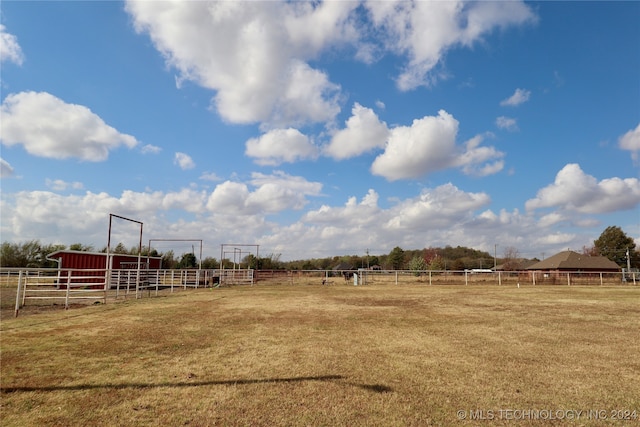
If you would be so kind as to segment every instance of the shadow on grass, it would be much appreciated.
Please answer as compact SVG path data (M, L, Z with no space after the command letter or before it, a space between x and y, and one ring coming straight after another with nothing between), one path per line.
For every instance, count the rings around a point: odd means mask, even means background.
M117 390L130 389L142 389L166 387L195 387L221 385L244 385L257 384L280 383L291 383L311 381L335 381L345 379L343 375L327 375L323 376L294 377L284 378L250 379L207 381L179 382L148 383L98 384L63 385L36 387L24 387L18 386L0 387L0 393L4 394L24 392L39 392L72 391L102 389L113 389ZM376 384L372 385L366 384L346 383L349 385L379 393L391 392L392 388L382 385Z

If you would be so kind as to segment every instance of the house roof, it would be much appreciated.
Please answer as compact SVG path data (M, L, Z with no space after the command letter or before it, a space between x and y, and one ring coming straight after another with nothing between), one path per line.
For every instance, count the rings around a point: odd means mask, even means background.
M341 262L333 268L334 271L349 270L354 270L353 266L350 264L346 262Z
M620 267L614 262L603 256L590 256L571 251L563 251L528 267L527 270L584 270L607 271L614 270L619 271Z

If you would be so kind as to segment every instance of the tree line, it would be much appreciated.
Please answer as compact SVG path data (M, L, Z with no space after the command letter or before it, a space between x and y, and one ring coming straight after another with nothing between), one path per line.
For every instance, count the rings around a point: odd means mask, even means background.
M411 250L395 247L386 255L350 255L290 261L281 261L279 253L260 257L250 254L238 262L222 259L223 268L245 268L269 270L329 270L338 267L342 269L375 268L390 270L446 270L489 269L499 264L503 270L520 270L526 261L539 261L539 258L527 259L520 257L518 249L514 247L503 248L501 256L487 252L461 246L452 247L448 245L444 247L433 247ZM2 242L0 249L0 267L57 268L57 262L46 259L51 253L62 250L70 250L106 253L106 246L96 251L95 247L78 243L71 244L68 248L64 245L56 244L43 244L36 239L22 243ZM592 246L582 247L582 253L591 256L599 255L607 257L622 267L629 265L633 268L640 268L640 254L633 239L624 233L620 227L611 226L606 228ZM162 257L162 268L169 269L195 268L199 266L198 260L193 252L186 252L178 256L171 250L162 252L143 246L142 256ZM138 255L139 246L128 248L119 242L110 253ZM214 269L220 267L220 260L213 257L202 258L202 269Z

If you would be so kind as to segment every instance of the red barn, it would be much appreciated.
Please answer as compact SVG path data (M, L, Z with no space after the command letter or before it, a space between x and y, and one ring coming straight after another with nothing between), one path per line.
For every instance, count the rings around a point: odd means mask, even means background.
M62 250L51 253L46 258L58 262L59 268L71 271L71 276L96 276L96 279L83 279L83 282L98 283L104 283L107 266L107 254L100 252L92 252L68 250ZM109 267L113 270L138 270L138 256L134 255L109 253L110 263ZM140 270L157 270L161 268L162 257L150 257L142 256L140 259ZM92 270L90 271L80 271L82 270ZM66 282L65 278L62 282Z

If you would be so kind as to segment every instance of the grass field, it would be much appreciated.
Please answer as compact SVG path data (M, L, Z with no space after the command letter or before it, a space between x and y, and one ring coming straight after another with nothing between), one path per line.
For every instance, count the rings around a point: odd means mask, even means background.
M17 318L5 317L0 325L2 426L139 426L282 425L414 426L441 425L639 425L640 411L640 287L533 287L393 285L348 286L292 285L273 284L184 291L165 296L64 310L35 311Z

